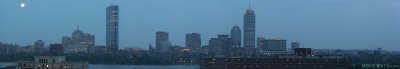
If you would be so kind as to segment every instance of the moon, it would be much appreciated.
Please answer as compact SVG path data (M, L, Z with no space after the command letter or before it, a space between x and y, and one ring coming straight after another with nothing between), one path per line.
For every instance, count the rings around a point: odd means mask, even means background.
M21 8L25 8L26 6L26 4L25 3L21 3L20 6Z

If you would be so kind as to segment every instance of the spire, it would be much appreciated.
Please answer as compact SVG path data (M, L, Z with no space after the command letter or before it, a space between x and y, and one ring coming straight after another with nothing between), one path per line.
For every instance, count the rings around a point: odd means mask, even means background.
M250 11L251 9L251 1L249 1L248 8Z

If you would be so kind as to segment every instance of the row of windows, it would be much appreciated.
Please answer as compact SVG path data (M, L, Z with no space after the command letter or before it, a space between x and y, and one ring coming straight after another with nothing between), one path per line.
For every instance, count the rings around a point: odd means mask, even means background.
M342 59L274 59L269 61L279 61L283 60L290 61L303 61L312 60L316 60L323 61L321 60L327 61L331 61L329 60L333 61L331 60L336 61L334 60L339 61ZM223 59L226 61L230 60L231 61L249 61L246 59ZM248 60L251 61L268 61L264 59L256 59L254 60ZM218 59L212 59L212 61L216 61Z
M39 59L39 63L47 63L47 59Z
M263 66L253 65L238 65L235 67L240 68L258 68ZM216 68L231 68L231 66L217 65L213 65L209 67ZM305 66L299 65L287 65L284 67L289 68L302 68ZM320 65L316 65L312 66L312 68L323 68L326 66ZM270 65L268 66L265 67L271 68L274 67Z
M39 59L39 63L49 63L48 60L49 59ZM53 58L52 63L55 63L55 59L54 60Z
M227 62L223 63L217 63L220 64L343 64L339 62L338 63L334 62L328 63L330 62L326 63L322 62L320 63L316 62L310 63L306 63L302 62L304 63L299 62L299 63L294 62L286 63L277 63L279 62L273 63L244 63L230 62ZM215 62L206 62L209 64L218 64Z

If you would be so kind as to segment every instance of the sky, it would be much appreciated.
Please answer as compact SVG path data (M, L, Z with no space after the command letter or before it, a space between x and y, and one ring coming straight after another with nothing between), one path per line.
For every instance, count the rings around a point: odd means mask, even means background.
M120 19L120 31L119 40L120 48L129 47L140 47L147 50L149 44L155 45L155 33L158 31L165 31L169 32L169 38L172 44L184 46L186 33L201 33L202 45L207 45L210 38L216 38L218 34L229 34L231 28L237 23L243 31L243 16L250 3L256 15L256 37L277 38L286 39L288 43L287 47L290 48L290 42L297 41L301 43L301 47L320 49L375 49L380 47L385 50L400 51L400 0L250 0L153 0L0 0L0 42L5 43L12 43L22 45L31 45L37 40L42 39L46 44L55 43L60 43L62 36L71 36L72 32L79 27L82 31L96 36L96 45L105 45L105 19L106 7L112 5L119 5ZM20 3L25 3L27 7L21 8Z

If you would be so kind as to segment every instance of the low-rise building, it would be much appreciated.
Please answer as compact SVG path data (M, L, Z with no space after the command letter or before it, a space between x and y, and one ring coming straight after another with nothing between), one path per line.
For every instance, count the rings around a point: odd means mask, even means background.
M65 56L36 56L34 60L35 61L17 61L15 66L9 66L8 69L88 69L88 62L71 62L65 61Z
M202 59L204 60L202 64L200 66L202 67L199 69L350 69L351 67L351 61L349 58L342 56L275 56L275 57L255 58L206 58Z

